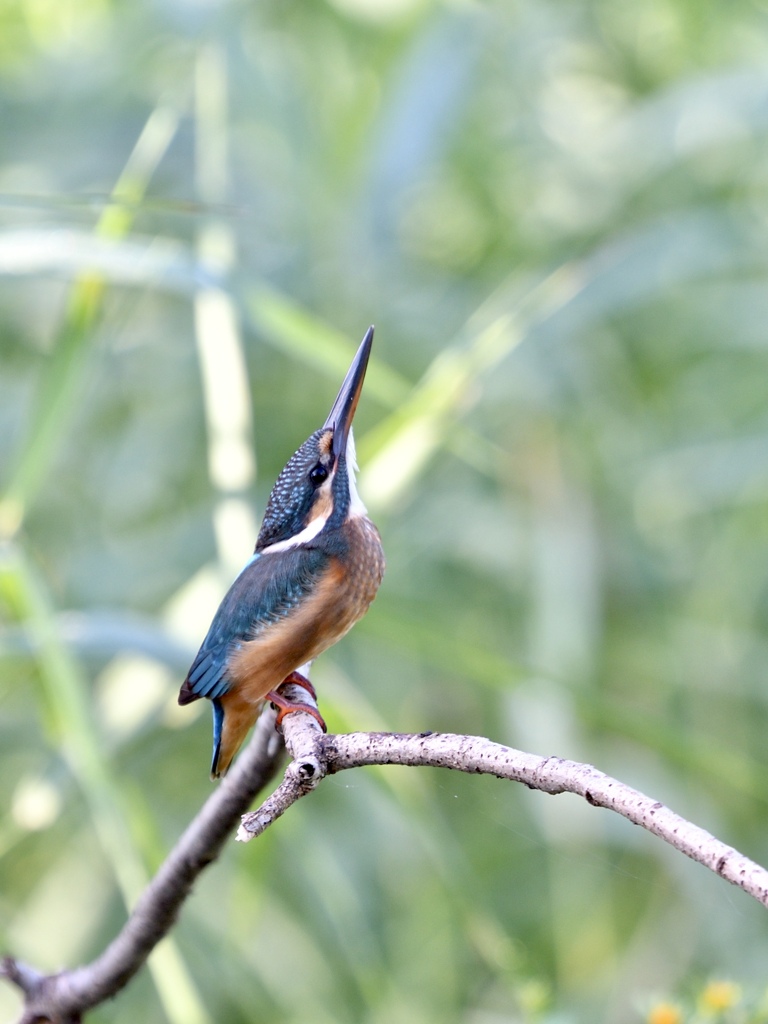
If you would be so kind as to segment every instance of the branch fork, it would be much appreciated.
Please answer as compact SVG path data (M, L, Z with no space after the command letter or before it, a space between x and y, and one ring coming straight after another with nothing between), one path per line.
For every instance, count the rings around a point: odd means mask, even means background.
M304 711L296 710L285 715L281 726L286 747L292 759L286 769L283 780L273 793L268 797L256 811L244 815L236 836L237 841L246 842L261 834L295 802L317 787L328 772L328 760L326 752L326 737L318 721L311 714ZM291 702L307 704L317 709L316 697L298 684L285 682L279 689L282 696Z
M609 809L648 831L750 895L768 909L768 871L701 828L688 821L658 801L588 765L552 756L544 757L516 750L480 737L426 732L421 734L359 733L324 735L310 714L295 712L283 721L286 746L293 759L280 786L257 811L244 815L236 839L246 842L260 834L295 801L316 787L325 775L354 767L389 764L441 767L468 773L482 773L517 782L552 795L571 793L584 798L591 806Z
M481 737L425 732L417 734L361 733L326 735L310 711L296 709L283 716L281 738L275 728L275 713L269 708L260 717L252 739L175 846L139 900L121 932L93 963L47 977L9 956L0 961L0 974L24 993L24 1010L19 1024L79 1024L84 1013L114 995L140 970L152 949L172 927L199 873L215 859L240 818L237 840L248 841L261 834L294 803L317 787L325 776L354 767L391 764L440 767L473 774L480 773L517 782L552 795L569 792L584 798L590 805L610 809L656 835L768 907L768 871L655 800L588 765L519 751ZM282 756L283 741L291 756L282 781L256 811L244 813L275 772ZM288 701L317 705L306 689L287 682L280 690Z

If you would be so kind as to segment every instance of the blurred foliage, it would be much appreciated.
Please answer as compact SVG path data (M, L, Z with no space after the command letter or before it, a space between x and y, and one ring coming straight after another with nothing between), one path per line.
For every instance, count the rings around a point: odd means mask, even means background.
M750 1005L744 998L740 986L730 981L714 978L702 984L696 984L684 1002L654 1001L647 1013L646 1024L763 1024L768 1018L768 1002L764 993Z
M176 708L175 692L228 580L252 550L257 515L284 460L324 418L355 345L373 320L378 338L357 425L362 491L383 534L389 573L370 615L314 669L330 729L452 730L595 763L767 863L768 423L766 408L768 273L768 6L761 0L570 0L327 0L159 0L15 0L0 6L0 532L0 946L47 970L91 959L118 929L136 893L209 792L210 723L207 708ZM740 1006L764 1007L768 928L761 908L645 833L565 796L554 800L488 779L383 768L332 779L255 845L230 848L202 882L151 967L93 1021L462 1024L640 1022L656 1012L736 1021ZM698 997L706 977L733 978L733 1005L717 1007ZM12 1017L18 1000L2 988L0 1016Z

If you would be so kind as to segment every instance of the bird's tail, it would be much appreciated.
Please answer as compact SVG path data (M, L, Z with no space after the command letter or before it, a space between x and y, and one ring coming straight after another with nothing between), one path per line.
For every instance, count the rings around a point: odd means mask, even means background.
M211 769L211 778L215 779L224 776L250 729L254 725L260 710L260 706L232 700L229 693L225 699L219 698L212 700L214 723L214 745Z

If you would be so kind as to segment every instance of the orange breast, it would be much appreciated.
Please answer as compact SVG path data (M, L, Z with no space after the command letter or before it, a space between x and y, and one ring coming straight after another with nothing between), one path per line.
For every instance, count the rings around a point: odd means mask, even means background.
M344 528L349 547L344 558L332 557L329 567L313 593L290 615L242 646L241 650L231 659L228 670L239 699L251 704L259 703L270 690L278 686L289 673L317 656L340 639L367 610L375 595L383 576L384 559L378 532L371 522L363 517L352 519Z

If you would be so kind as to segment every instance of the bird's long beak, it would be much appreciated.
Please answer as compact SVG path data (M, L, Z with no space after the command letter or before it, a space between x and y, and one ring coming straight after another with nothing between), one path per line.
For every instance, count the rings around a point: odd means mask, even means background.
M332 448L334 459L338 459L341 454L346 451L347 441L362 388L373 340L374 327L370 326L354 358L323 428L333 430Z

